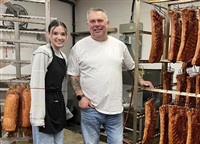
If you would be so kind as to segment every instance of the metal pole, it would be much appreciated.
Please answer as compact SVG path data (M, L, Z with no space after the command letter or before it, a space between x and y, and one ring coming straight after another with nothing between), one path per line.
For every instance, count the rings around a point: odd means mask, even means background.
M136 14L135 21L136 19L135 27L136 25L135 34L135 66L134 79L135 77L134 82L134 106L133 123L133 143L136 144L137 138L137 119L138 103L138 83L139 67L139 47L140 43L139 38L139 33L140 35L139 31L140 29L139 24L140 4L140 0L136 0L135 3L136 1L135 9L136 7L136 12L135 16Z
M50 0L45 0L45 9L46 23L46 33L48 30L48 25L49 25L51 20L50 19ZM46 37L46 42L50 42L49 41Z
M166 2L165 7L167 8L165 12L166 14L164 22L164 46L163 55L163 59L167 59L168 55L169 40L169 29L170 23L169 25L170 21L169 23L169 18L168 14L169 8L168 4ZM167 71L167 67L168 63L162 63L162 73L165 71Z
M16 61L20 61L20 43L15 43L15 57ZM14 22L15 27L14 25L15 31L15 39L18 39L16 40L20 39L19 24L19 22ZM16 78L20 78L21 76L21 64L20 63L16 63Z

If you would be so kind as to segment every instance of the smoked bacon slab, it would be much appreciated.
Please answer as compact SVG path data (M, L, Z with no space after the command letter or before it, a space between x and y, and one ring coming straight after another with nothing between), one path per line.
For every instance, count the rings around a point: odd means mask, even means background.
M171 22L171 33L170 42L170 46L168 54L168 60L174 63L176 62L178 52L180 47L181 39L181 32L182 24L180 18L180 14L176 11L170 11L169 14Z
M181 38L181 42L177 58L177 61L180 61L188 63L190 61L191 61L194 56L197 42L198 30L198 20L196 16L196 12L194 10L190 9L183 9L182 12L182 27Z
M192 63L193 65L200 66L200 19L198 22L198 37L197 44L194 57L193 56ZM199 8L198 14L200 17L200 10Z
M168 120L169 122L168 117L168 105L163 105L159 108L160 120L160 135L159 144L168 144Z
M142 144L152 144L154 136L155 129L156 125L156 113L155 100L156 99L152 98L146 102L145 105L145 120L144 133L142 141Z
M152 63L159 62L163 53L164 43L163 25L163 21L164 17L161 15L155 10L151 10L150 14L151 16L151 23L152 37L151 48L149 58L149 62Z

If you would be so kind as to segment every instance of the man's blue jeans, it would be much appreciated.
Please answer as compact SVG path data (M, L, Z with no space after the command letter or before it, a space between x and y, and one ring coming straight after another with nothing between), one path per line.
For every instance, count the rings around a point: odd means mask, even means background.
M107 136L107 144L123 144L123 115L122 113L113 115L109 115L100 113L95 109L91 108L87 109L81 109L81 128L84 141L84 144L99 144L100 130L101 125L103 126L106 132Z

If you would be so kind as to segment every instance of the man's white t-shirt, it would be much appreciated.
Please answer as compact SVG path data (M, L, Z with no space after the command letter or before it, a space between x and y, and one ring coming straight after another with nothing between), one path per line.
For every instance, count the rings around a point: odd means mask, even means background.
M101 42L96 41L89 36L77 42L71 50L68 60L68 74L74 76L80 76L80 84L83 92L86 97L90 99L92 103L95 107L97 111L106 114L117 114L123 112L122 99L122 69L124 66L127 70L131 70L135 68L135 63L132 58L125 44L114 37L108 36L108 40Z

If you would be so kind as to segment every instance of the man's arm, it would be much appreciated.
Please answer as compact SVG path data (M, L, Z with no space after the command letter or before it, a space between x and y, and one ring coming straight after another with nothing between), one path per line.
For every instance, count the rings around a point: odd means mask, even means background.
M79 107L84 108L82 109L86 109L90 107L94 108L93 104L91 103L90 99L87 98L83 92L81 88L80 81L80 77L78 76L69 76L72 88L73 89L76 96L76 97L78 96L82 96L80 100L79 98Z
M147 86L151 88L154 88L153 84L149 81L145 81L141 75L140 74L139 72L138 74L138 78L137 76L138 80L138 83L142 86ZM132 70L128 70L128 71L132 78L134 78L134 69Z
M79 76L69 76L72 88L73 89L76 96L79 95L83 95L83 93L81 89L80 83L80 79Z

